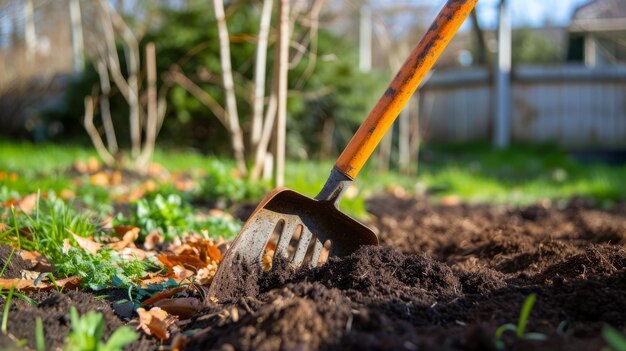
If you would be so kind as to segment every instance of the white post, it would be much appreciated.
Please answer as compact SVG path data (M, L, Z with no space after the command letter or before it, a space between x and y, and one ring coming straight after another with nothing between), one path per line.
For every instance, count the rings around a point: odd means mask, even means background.
M276 187L284 186L284 176L286 152L287 95L288 89L289 43L289 26L290 0L280 0L279 5L278 18L279 26L277 51L278 55L277 78L277 117L276 126L277 130L276 139Z
M360 7L360 21L359 44L359 69L364 72L369 72L371 69L372 47L372 14L370 6L366 4Z
M34 19L34 8L32 0L25 0L24 3L25 29L25 37L27 52L27 60L31 62L34 59L37 45L36 40L36 33Z
M495 75L495 110L494 133L494 143L497 148L504 148L508 147L510 139L509 131L511 108L510 110L511 90L510 86L511 68L511 33L510 12L508 6L507 0L501 0L499 4L498 46L497 61L498 59L497 70Z
M84 65L83 50L84 52L84 43L82 25L82 21L80 5L79 0L70 0L69 5L71 23L72 39L72 49L74 68L74 72L78 73L82 72Z

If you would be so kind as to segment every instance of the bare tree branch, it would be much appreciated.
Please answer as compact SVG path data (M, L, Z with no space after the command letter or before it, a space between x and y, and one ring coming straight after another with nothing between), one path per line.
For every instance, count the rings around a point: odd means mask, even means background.
M103 143L102 139L95 126L93 122L94 112L94 103L95 97L91 96L87 96L84 100L85 110L84 121L84 125L98 154L105 164L112 166L115 162L114 158L107 150Z
M109 100L111 89L108 73L105 60L98 58L95 64L99 76L101 93L99 100L100 104L100 111L107 141L108 148L111 154L115 155L118 151L118 146L110 110L110 104Z
M119 13L109 10L112 20L113 26L119 30L125 43L124 48L127 58L128 80L128 95L129 117L131 136L131 154L133 158L138 157L141 151L141 128L140 117L139 94L139 81L138 77L139 57L139 50L137 40L132 31L125 22Z
M255 66L254 93L252 113L251 143L253 147L257 146L261 137L262 127L265 90L266 62L267 55L268 37L270 24L273 0L263 0L261 15L261 22L258 37Z
M156 57L155 46L153 42L151 42L146 45L145 51L147 79L147 112L146 137L141 155L138 161L141 167L145 167L149 165L151 159L154 151L158 126L158 110L156 80L157 80L156 65Z
M247 176L247 170L244 153L243 134L240 127L235 95L231 64L231 59L227 26L225 17L223 0L213 0L217 23L220 46L220 59L222 67L222 73L224 84L224 88L226 96L226 104L228 123L231 136L233 149L238 171L240 172L241 176Z
M222 106L209 94L197 85L181 72L176 69L171 69L168 76L172 81L179 85L191 94L203 104L208 107L222 125L230 132L229 125L226 115L226 112Z

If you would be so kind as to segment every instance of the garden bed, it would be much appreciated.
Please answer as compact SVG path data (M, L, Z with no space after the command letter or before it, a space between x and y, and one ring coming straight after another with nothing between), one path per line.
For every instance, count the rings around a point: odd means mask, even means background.
M430 206L426 201L383 196L369 200L368 207L373 216L372 223L379 231L382 247L365 247L349 257L330 260L326 265L313 269L295 270L279 262L258 278L258 288L250 289L246 295L227 301L207 302L207 306L177 328L186 335L177 339L177 346L184 340L190 350L218 349L225 350L403 349L414 350L487 350L497 348L494 340L497 328L508 323L517 324L523 302L531 293L536 296L524 333L540 333L543 340L534 340L506 331L499 340L500 349L597 350L607 345L601 331L607 324L620 329L626 324L626 207L619 205L610 210L596 209L580 199L564 204L545 203L523 208L460 205L456 206ZM58 345L55 335L64 335L69 328L67 308L70 304L84 304L85 293L95 300L111 328L124 323L114 319L106 299L95 299L96 294L83 292L46 295L35 299L47 302L36 308L30 307L23 312L42 315L47 338L51 345ZM31 329L9 322L9 329L16 337L28 339L29 345L34 346ZM132 349L156 349L161 343L144 334ZM17 304L10 307L12 317L25 307Z

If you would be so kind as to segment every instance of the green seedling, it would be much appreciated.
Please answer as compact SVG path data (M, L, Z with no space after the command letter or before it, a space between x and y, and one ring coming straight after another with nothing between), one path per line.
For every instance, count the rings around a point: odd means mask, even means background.
M36 341L37 351L45 351L45 339L43 325L42 320L40 316L37 316L35 322L35 335Z
M626 337L616 329L606 324L602 330L602 335L604 340L609 347L603 350L620 351L626 351Z
M75 307L73 305L70 310L71 330L68 336L68 341L65 350L68 351L123 351L125 347L129 345L139 338L138 334L129 327L120 327L112 334L106 342L102 341L105 328L105 322L102 314L92 311L80 317Z
M2 321L0 329L5 336L7 334L8 318L11 301L14 293L15 287L15 285L13 285L10 290L6 298L4 309L2 317Z
M494 336L494 342L497 348L501 350L505 349L505 344L502 338L506 331L514 332L517 338L528 340L537 340L542 341L546 339L546 335L539 333L526 333L525 331L529 316L536 299L536 294L532 293L524 300L517 325L510 323L502 325L496 329Z

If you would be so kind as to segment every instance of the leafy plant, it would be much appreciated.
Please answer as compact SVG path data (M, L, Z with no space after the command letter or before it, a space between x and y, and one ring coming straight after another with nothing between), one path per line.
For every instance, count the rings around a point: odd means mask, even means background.
M504 333L508 331L515 332L516 337L520 339L533 340L546 340L546 335L539 333L526 333L525 331L529 316L536 299L536 294L532 293L525 300L522 306L517 325L510 323L502 325L496 329L494 337L494 343L498 349L505 349L504 341L502 340Z
M81 317L73 305L70 310L71 330L68 336L68 341L66 347L66 351L121 351L126 347L139 338L138 334L129 327L126 326L116 329L106 342L102 341L106 324L104 323L103 314L91 311Z
M602 330L602 334L603 338L611 350L616 351L626 351L626 337L616 329L606 324Z
M0 237L0 243L14 245L26 250L39 252L48 258L55 267L55 276L71 276L78 275L83 277L81 283L95 290L105 288L110 281L112 276L117 276L129 284L134 280L141 278L149 267L148 263L140 260L126 260L121 258L118 252L107 248L102 249L95 254L88 253L83 250L72 247L66 252L62 251L65 239L75 242L70 232L82 237L90 237L95 236L98 230L99 219L83 212L79 213L73 207L66 204L60 199L50 195L48 199L38 196L36 204L31 214L11 209L7 210L6 214L10 219L11 229L2 233ZM28 233L20 236L21 232Z
M206 229L211 235L229 237L234 236L239 230L241 225L238 221L222 217L215 217L211 216L203 217L199 217L195 216L192 210L188 205L184 204L180 196L171 193L167 198L158 193L153 200L142 199L137 202L136 211L129 216L118 215L117 222L121 224L130 224L139 226L141 229L141 237L143 238L153 230L157 230L164 235L165 240L170 240L186 232L193 231L199 232Z
M222 203L225 206L244 201L259 201L269 188L265 184L253 182L247 179L243 179L238 177L234 177L231 173L232 168L220 161L213 161L207 175L201 183L201 196L206 199Z

